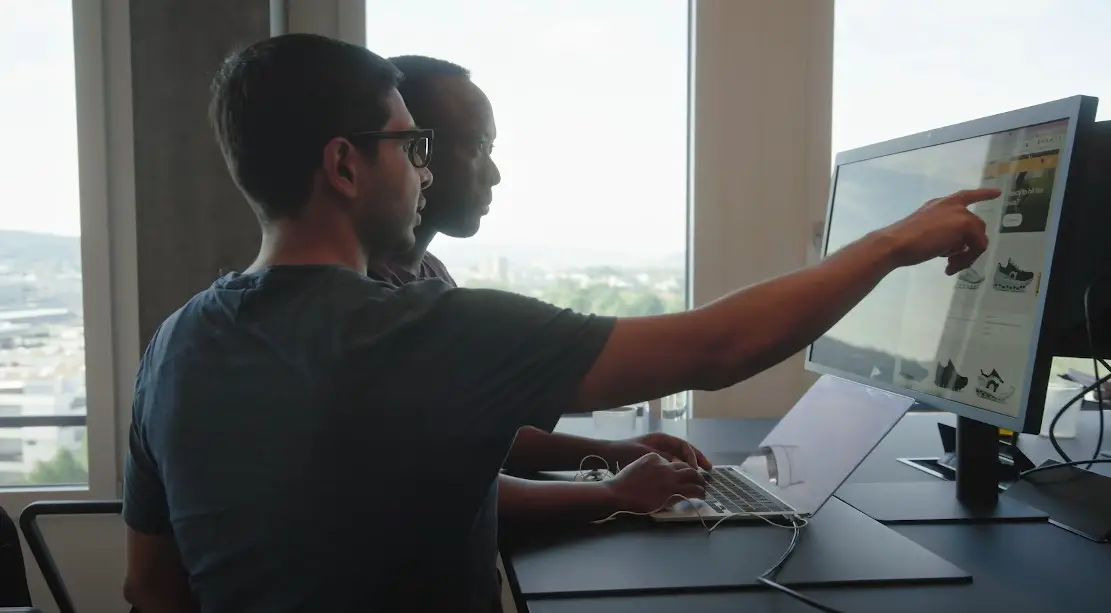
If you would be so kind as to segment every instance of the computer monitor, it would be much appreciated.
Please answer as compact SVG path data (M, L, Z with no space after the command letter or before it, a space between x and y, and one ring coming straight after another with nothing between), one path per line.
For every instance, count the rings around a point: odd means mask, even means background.
M938 260L895 271L808 350L806 369L909 396L925 406L958 415L958 451L970 457L958 459L958 495L963 491L960 476L976 456L995 463L998 426L1021 432L1038 432L1053 355L1054 314L1046 309L1075 305L1076 279L1058 283L1054 278L1077 258L1077 248L1058 239L1071 233L1061 222L1078 223L1077 203L1086 192L1087 172L1075 172L1074 160L1084 159L1086 140L1093 131L1097 99L1075 97L938 129L838 154L826 220L823 254L828 255L869 233L905 217L928 200L966 188L993 187L1002 190L1002 197L970 207L988 225L989 248L971 267L956 276L944 275L945 261ZM997 493L996 466L980 466L991 475L978 475L979 497L993 500Z

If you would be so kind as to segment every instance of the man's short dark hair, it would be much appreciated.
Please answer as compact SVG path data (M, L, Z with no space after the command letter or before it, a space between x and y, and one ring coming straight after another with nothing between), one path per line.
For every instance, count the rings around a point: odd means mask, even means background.
M401 82L397 86L409 110L418 126L434 128L440 128L436 124L438 117L437 106L431 88L436 79L443 77L453 77L470 78L470 71L462 66L440 59L417 55L394 56L389 60L402 74Z
M212 85L210 119L232 176L263 222L297 216L305 206L311 191L313 174L321 165L323 148L330 139L357 131L381 129L391 118L385 97L397 85L400 73L390 62L364 48L322 36L307 34L289 34L262 40L229 56L218 70Z

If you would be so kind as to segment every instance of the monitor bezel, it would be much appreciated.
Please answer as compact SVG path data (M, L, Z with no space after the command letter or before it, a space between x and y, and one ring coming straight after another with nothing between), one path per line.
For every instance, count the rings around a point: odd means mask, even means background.
M1047 225L1048 242L1032 328L1038 333L1028 348L1027 365L1019 403L1019 414L1012 416L847 372L812 361L813 343L806 348L804 366L808 371L836 376L875 388L910 397L926 407L949 412L995 426L1020 432L1039 432L1041 427L1046 385L1049 379L1053 356L1048 354L1041 341L1049 326L1043 319L1057 245L1062 206L1066 193L1077 190L1076 177L1082 173L1071 173L1078 132L1094 123L1098 99L1088 96L1075 96L935 129L841 152L836 155L826 209L821 250L822 259L826 258L839 170L844 165L948 143L1064 120L1068 121L1066 139L1061 152L1056 183L1050 202L1050 214Z

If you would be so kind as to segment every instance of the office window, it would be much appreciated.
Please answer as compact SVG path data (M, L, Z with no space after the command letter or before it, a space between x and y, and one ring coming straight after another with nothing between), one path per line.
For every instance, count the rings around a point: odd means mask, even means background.
M926 10L921 4L880 0L836 0L832 146L835 152L946 125L1080 94L1101 98L1098 120L1111 119L1111 75L1105 58L1111 57L1111 38L1106 37L1106 24L1111 23L1111 4L1103 0L1072 0L1063 3L1040 0L932 0ZM1091 360L1058 360L1054 369L1076 368L1091 373Z
M27 486L57 484L85 484L88 478L86 449L74 431L84 431L85 374L75 72L73 19L70 0L19 0L0 2L0 82L5 86L0 101L0 251L0 427L0 486Z
M412 54L433 56L465 66L491 101L498 130L493 157L503 177L478 234L468 239L436 238L431 248L462 286L505 288L582 311L621 315L641 315L677 311L687 305L688 5L680 0L574 0L548 1L366 0L366 38L369 49L386 56Z

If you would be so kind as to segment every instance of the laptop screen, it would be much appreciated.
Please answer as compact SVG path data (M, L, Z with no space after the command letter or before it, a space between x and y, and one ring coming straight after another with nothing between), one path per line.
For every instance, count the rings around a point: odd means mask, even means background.
M814 514L833 494L896 424L914 403L912 399L827 375L821 377L777 424L757 450L742 463L742 472L777 495L801 514Z

